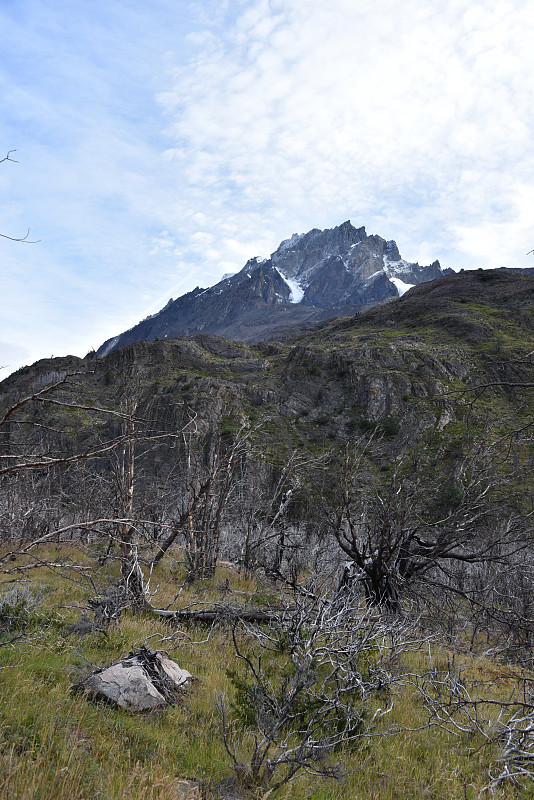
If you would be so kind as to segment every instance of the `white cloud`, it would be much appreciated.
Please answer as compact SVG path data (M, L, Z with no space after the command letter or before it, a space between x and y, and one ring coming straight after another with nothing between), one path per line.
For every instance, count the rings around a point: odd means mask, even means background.
M513 195L515 199L515 213L511 214L512 221L502 221L494 220L490 222L483 219L468 226L457 225L455 231L460 247L477 261L481 267L517 266L517 260L529 266L534 266L534 259L530 252L534 247L534 186L516 185L513 189ZM519 258L510 261L510 245L512 241L513 248L519 252Z
M527 2L519 1L472 7L468 2L451 2L437 9L434 4L411 0L401 5L383 0L369 6L340 1L327 5L317 0L281 0L274 8L262 0L248 5L237 24L208 51L204 49L172 91L161 98L188 164L185 177L192 189L203 188L199 196L204 204L210 191L223 191L228 216L241 221L251 212L262 213L265 226L278 231L284 218L291 228L330 224L349 216L361 223L406 242L410 258L433 227L436 253L446 260L477 258L471 249L462 253L464 237L455 238L460 226L498 218L503 230L516 231L517 211L509 196L518 180L534 180L534 157L530 133L534 119L530 75L534 66L532 39L534 16ZM219 209L214 201L209 215L217 227ZM375 225L390 219L387 232ZM394 229L396 219L403 230Z
M13 364L23 363L30 356L30 351L25 348L15 344L0 341L0 380L3 380L5 376L11 372L13 368Z
M110 0L103 8L88 0L23 0L0 7L4 46L0 55L0 83L3 99L0 139L5 150L16 146L19 165L0 166L0 231L17 235L30 226L39 246L0 245L3 269L2 338L25 351L20 360L74 351L82 354L196 285L209 286L226 272L240 269L249 257L268 255L282 239L314 227L330 227L347 219L398 243L404 257L426 263L439 257L445 266L532 265L534 197L534 84L534 9L528 0L493 0L476 4L463 0L446 0L438 6L428 0L375 0L374 4L344 0L200 0L177 5L172 1Z

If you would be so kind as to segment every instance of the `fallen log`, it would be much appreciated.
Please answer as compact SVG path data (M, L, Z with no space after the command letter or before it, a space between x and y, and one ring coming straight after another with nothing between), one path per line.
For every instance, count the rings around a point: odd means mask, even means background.
M277 620L282 609L272 609L266 610L235 606L217 605L211 608L194 609L188 608L178 610L158 609L147 602L143 607L144 611L148 612L175 622L201 622L212 623L218 621L224 621L233 622L237 621L267 623Z
M232 606L220 604L216 604L210 607L194 608L190 606L180 609L160 609L151 604L146 597L136 598L135 610L156 617L162 618L178 624L182 622L195 622L211 624L215 622L224 622L232 624L238 621L249 623L267 624L278 620L283 608L274 608L264 609L238 605ZM76 625L70 627L69 632L84 635L94 630L103 630L114 620L118 620L122 612L132 606L132 601L122 583L118 582L107 593L89 600L89 605L93 611L94 619L87 619L85 611Z
M279 613L275 610L271 610L267 611L259 609L251 609L235 607L219 606L211 609L187 609L172 612L168 617L177 622L183 621L200 622L230 621L231 622L237 621L267 623L272 622L278 619Z

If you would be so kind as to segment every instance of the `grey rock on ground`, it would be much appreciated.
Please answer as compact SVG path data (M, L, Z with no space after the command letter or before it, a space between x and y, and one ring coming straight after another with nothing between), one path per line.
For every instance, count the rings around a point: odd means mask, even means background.
M113 703L122 708L137 712L151 710L175 704L179 691L193 676L186 670L182 669L163 652L142 648L138 651L132 652L126 657L104 669L98 669L85 678L77 682L72 689L84 692L93 699L102 700Z

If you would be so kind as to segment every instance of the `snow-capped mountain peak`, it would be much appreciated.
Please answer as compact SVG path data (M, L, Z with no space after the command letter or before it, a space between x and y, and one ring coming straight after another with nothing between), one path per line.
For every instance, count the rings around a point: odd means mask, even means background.
M323 230L314 229L304 234L295 234L281 243L268 259L251 258L236 274L227 274L214 286L206 290L196 289L170 303L157 314L103 344L98 352L99 356L128 342L169 338L200 333L210 333L245 341L261 341L298 324L308 324L343 314L349 314L398 297L414 285L445 275L438 261L424 267L402 259L394 240L387 241L376 235L367 235L365 227L357 228L347 221L335 228Z

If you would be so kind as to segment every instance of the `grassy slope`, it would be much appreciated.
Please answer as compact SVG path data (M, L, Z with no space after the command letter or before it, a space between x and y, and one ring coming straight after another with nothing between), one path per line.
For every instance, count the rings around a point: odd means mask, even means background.
M85 590L45 569L31 579L46 584L49 590L27 629L27 640L0 649L0 796L5 800L88 800L92 798L162 799L210 796L209 788L231 774L218 733L215 699L219 692L232 693L225 670L236 663L227 629L217 627L206 642L206 628L190 627L174 632L166 622L125 614L107 636L96 632L81 638L66 633L65 624L77 618L73 606L85 603ZM374 739L346 756L347 776L339 783L306 775L279 791L280 798L326 800L415 798L475 798L485 783L493 753L476 735L455 737L437 728L425 728ZM156 714L135 716L108 706L96 705L68 691L71 683L94 664L104 665L148 640L150 646L167 648L180 665L190 670L197 678L177 706ZM384 719L383 729L395 724L405 728L417 728L425 723L425 715L413 691L408 687L399 691L393 712ZM220 569L215 579L199 589L191 589L181 595L180 605L204 599L218 600L226 590L227 571ZM506 690L505 670L470 654L462 655L467 675L488 674L503 680L495 684L496 695ZM177 577L164 565L154 577L160 586L158 598L161 605L175 593ZM241 599L259 589L251 583L231 574L227 599ZM403 668L421 673L427 667L428 649L407 655ZM452 653L433 647L433 658L446 663ZM48 557L66 556L49 548ZM203 791L193 786L205 781Z

